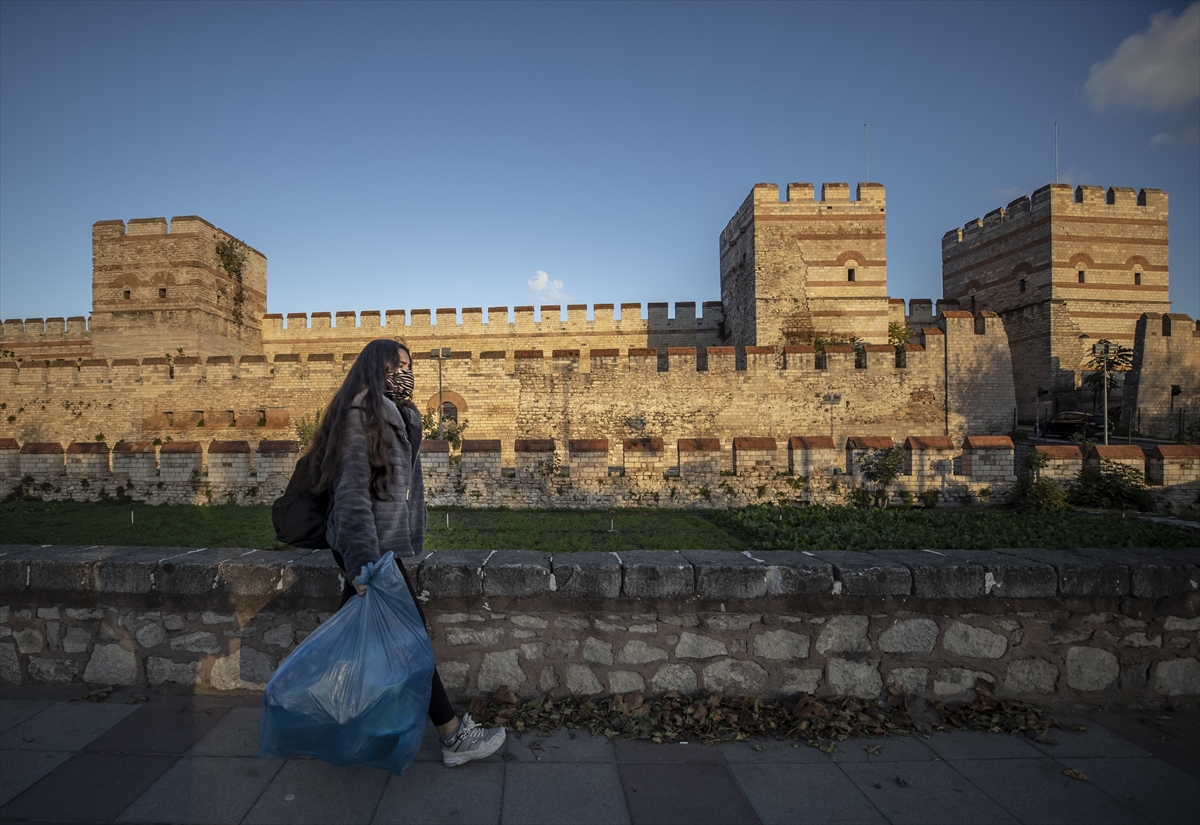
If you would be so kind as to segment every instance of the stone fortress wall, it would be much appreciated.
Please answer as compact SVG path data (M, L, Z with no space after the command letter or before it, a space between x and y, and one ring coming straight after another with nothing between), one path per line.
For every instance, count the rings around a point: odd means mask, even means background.
M1015 366L1015 391L1022 418L1033 418L1036 387L1048 389L1060 408L1073 408L1085 364L1091 358L1091 345L1104 337L1124 346L1133 346L1138 320L1143 314L1169 314L1168 195L1156 189L1109 188L1050 184L945 234L942 240L943 295L971 311L988 310L998 313L1005 325Z

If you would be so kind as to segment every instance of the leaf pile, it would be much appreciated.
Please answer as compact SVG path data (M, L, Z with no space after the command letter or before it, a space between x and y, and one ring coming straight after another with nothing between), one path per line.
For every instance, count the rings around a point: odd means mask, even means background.
M831 753L839 742L851 737L922 734L953 728L1046 737L1055 722L1041 709L1019 702L997 701L990 683L980 680L976 689L977 697L972 703L951 707L908 693L894 685L886 701L873 701L847 696L817 696L803 693L794 701L726 697L722 694L685 695L672 691L651 700L638 693L605 697L556 696L549 694L524 702L508 686L501 686L490 700L474 699L468 708L473 719L484 725L498 724L516 732L537 732L546 736L563 726L613 738L642 739L656 742L697 741L707 744L743 740L756 736L801 740Z

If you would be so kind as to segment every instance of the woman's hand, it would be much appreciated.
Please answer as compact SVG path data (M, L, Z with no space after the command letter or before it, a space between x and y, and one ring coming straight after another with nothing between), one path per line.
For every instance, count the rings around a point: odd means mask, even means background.
M367 589L367 585L358 583L358 577L356 577L353 584L359 596L365 596Z

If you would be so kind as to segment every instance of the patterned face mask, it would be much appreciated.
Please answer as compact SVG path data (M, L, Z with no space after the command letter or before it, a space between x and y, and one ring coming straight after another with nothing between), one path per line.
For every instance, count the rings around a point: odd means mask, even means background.
M384 395L398 405L403 402L411 400L414 387L414 377L411 370L399 368L388 374Z

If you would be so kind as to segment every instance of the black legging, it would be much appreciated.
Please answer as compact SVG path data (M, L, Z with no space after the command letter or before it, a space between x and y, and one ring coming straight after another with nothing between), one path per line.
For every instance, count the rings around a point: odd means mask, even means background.
M433 674L431 696L428 716L435 726L441 726L455 719L456 713L452 704L447 695L435 666ZM416 591L404 565L394 557L422 622L427 624ZM358 592L351 582L351 576L345 574L341 605L343 606ZM332 551L336 562L344 573L345 569L341 555L336 551Z

